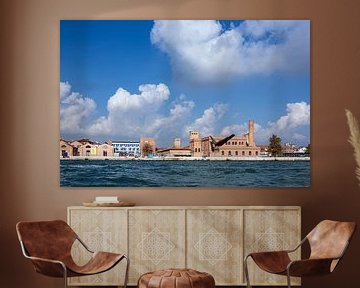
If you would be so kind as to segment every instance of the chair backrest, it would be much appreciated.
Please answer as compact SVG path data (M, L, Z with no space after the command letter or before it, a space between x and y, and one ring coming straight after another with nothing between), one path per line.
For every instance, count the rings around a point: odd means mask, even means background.
M55 220L53 221L27 222L21 222L17 223L16 228L19 240L23 243L27 253L31 256L43 258L61 260L69 257L71 252L71 248L77 236L67 223L61 220Z
M328 220L324 220L317 225L307 236L310 245L311 251L310 258L336 258L342 256L346 249L348 244L351 239L354 232L356 228L356 223L352 222L341 222ZM337 263L337 261L335 265L332 269L333 270Z

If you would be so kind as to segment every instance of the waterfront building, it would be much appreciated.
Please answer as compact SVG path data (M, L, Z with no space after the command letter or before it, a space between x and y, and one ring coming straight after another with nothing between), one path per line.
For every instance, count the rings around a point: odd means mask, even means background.
M142 157L146 156L144 152L144 147L148 146L150 151L148 152L151 152L146 154L155 154L156 148L156 143L154 138L148 137L141 137L140 140L140 153Z
M97 156L98 145L89 143L86 143L78 147L78 150L79 156Z
M92 156L97 156L114 157L114 149L110 142L102 144L95 142L91 141L88 139L83 139L72 141L68 141L60 138L60 158L68 158L74 156L81 156L85 157Z
M140 155L141 154L140 149L140 142L136 141L111 141L109 144L111 143L114 150L115 155L124 156L130 156L135 157Z
M191 151L189 147L181 147L177 148L173 147L172 148L168 148L159 150L157 152L158 155L165 156L185 157L191 157Z
M259 144L261 145L257 145L260 149L260 156L264 156L265 157L270 156L270 153L268 151L268 145L264 144Z
M80 156L79 152L78 150L80 146L84 144L85 143L78 142L80 141L74 140L76 141L71 141L70 143L73 147L73 156Z
M213 144L223 139L229 135L221 136L208 136L200 138L196 131L190 131L190 136L189 145L191 152L191 156L202 157L251 157L260 155L260 147L255 145L254 136L254 121L249 119L248 124L248 133L239 136L235 136L229 140L223 145L218 147Z
M189 147L191 151L191 155L194 157L202 157L203 155L203 153L201 147L201 140L197 131L189 131Z
M73 156L73 148L74 148L68 141L61 139L60 140L60 157L65 158L67 158Z
M180 148L181 146L181 138L176 138L174 139L174 143L173 147L176 148Z
M175 138L174 141L173 147L169 148L166 148L158 149L157 152L158 155L167 156L186 157L191 157L191 150L189 146L187 147L181 147L181 139L179 138Z
M113 157L114 155L114 148L113 146L106 143L102 144L100 144L97 148L97 156Z

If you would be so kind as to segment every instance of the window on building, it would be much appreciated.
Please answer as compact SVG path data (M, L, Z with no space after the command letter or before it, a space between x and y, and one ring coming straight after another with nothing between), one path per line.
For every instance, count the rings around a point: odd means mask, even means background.
M249 155L252 155L252 151L249 151Z
M258 151L255 152L256 156L258 156Z
M228 151L228 156L231 156L232 155L231 151Z
M221 155L224 156L224 151L221 151Z
M245 155L245 151L242 151L242 156L244 156Z
M238 151L235 151L235 155L238 156Z
M237 141L235 141L235 145L237 145Z

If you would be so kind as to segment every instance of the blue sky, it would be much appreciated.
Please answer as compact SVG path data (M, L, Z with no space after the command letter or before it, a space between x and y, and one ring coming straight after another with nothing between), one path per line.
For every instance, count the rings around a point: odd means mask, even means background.
M259 144L266 144L271 134L277 134L286 142L307 145L310 141L310 20L284 21L215 21L189 21L61 20L60 39L61 46L60 65L60 134L65 139L90 138L97 141L114 140L137 140L142 136L155 137L159 147L171 146L174 137L181 137L185 146L188 141L188 130L198 130L202 136L247 133L247 119L255 119L255 141Z

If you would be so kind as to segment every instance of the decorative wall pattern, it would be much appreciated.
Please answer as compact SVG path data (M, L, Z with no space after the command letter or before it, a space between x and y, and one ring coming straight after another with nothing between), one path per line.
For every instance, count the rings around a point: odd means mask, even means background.
M147 272L167 268L189 268L210 273L214 276L217 285L245 285L245 279L243 273L243 258L248 253L257 251L286 249L295 247L300 241L300 207L250 207L242 206L220 207L188 207L142 207L120 208L97 208L69 207L68 220L73 228L91 249L126 253L130 258L129 285L136 285L140 275ZM86 285L91 286L122 285L125 268L125 263L121 263L119 267L106 273L88 277L70 279L70 285ZM263 272L249 261L251 284L256 285L283 285L287 282L285 277L277 276ZM77 243L73 248L74 260L79 263L83 263L88 260L88 255ZM294 256L300 258L300 251ZM296 279L293 284L301 284Z
M282 210L269 209L265 210L244 210L244 229L245 233L244 238L244 245L245 255L252 252L283 250L295 248L299 244L301 235L300 226L300 211L296 209L290 210ZM264 272L257 267L251 259L249 259L249 272L250 280L253 285L261 285L265 283L286 285L286 277L276 275ZM293 253L292 258L300 259L300 249L297 252ZM300 280L297 278L292 278L292 284L300 284Z

